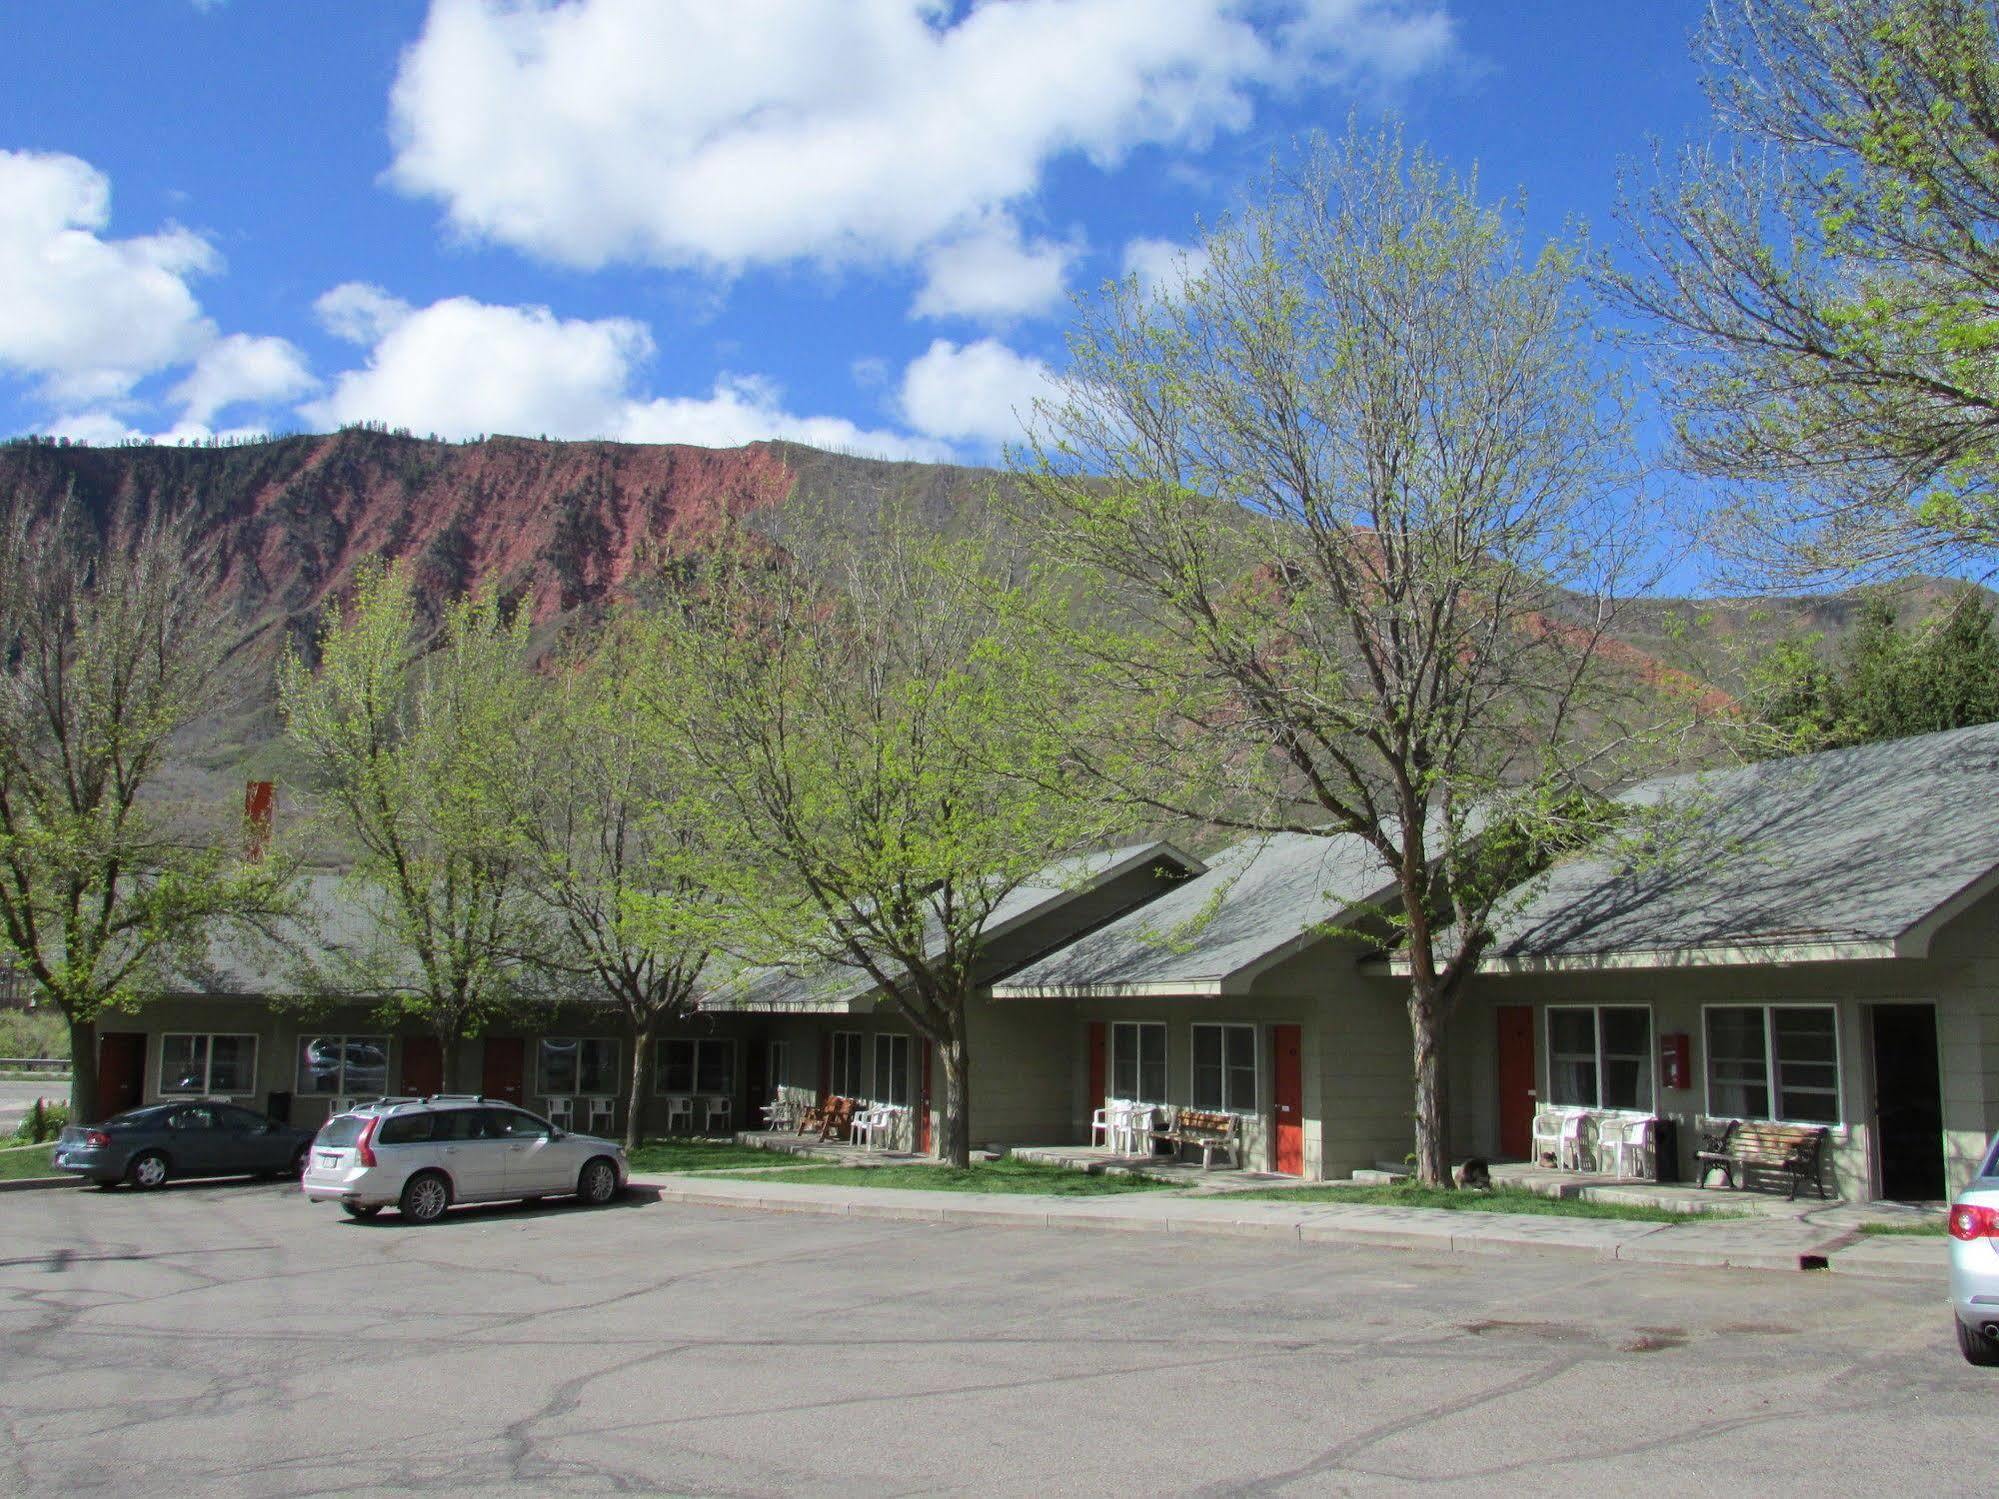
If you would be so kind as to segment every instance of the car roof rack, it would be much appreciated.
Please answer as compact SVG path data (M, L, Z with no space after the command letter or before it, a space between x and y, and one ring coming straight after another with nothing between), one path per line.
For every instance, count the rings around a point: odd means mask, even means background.
M427 1095L421 1100L412 1100L425 1102L444 1101L467 1101L483 1103L489 1101L486 1096L481 1093L437 1093L431 1095Z

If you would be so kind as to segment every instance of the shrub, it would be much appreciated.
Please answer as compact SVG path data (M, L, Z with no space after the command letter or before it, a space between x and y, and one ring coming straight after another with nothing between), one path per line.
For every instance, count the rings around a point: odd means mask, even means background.
M30 1011L0 1010L0 1058L66 1058L69 1054L69 1030L63 1016L53 1008L39 1007Z
M69 1122L69 1110L66 1102L38 1098L15 1131L15 1140L27 1144L39 1144L55 1139Z

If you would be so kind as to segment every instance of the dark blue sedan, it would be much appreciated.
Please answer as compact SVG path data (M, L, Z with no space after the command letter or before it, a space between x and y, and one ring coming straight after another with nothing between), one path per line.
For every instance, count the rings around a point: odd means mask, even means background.
M57 1140L53 1165L106 1186L125 1181L138 1188L155 1188L172 1178L236 1175L300 1176L304 1168L313 1133L224 1102L193 1101L158 1104L125 1112L94 1126L67 1126Z

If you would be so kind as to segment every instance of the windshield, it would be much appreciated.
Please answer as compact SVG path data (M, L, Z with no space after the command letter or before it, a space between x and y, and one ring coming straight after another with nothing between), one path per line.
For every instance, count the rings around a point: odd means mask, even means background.
M358 1139L367 1120L357 1115L340 1115L329 1120L318 1133L315 1144L335 1148L351 1147Z

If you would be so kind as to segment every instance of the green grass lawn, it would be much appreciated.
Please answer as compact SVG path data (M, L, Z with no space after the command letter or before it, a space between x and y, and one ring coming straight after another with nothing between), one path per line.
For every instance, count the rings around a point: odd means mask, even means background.
M1948 1232L1947 1223L1942 1220L1920 1223L1883 1223L1873 1222L1861 1224L1858 1229L1859 1234L1870 1236L1907 1237L1946 1237Z
M1053 1196L1094 1196L1175 1189L1170 1183L1132 1177L1091 1175L1061 1167L1005 1160L975 1164L964 1170L929 1165L888 1165L876 1167L808 1166L781 1174L785 1183L874 1188L905 1188L936 1191L1048 1195ZM755 1180L756 1174L726 1170L714 1174L732 1179Z
M653 1173L710 1171L718 1168L756 1166L768 1168L791 1168L800 1164L800 1157L739 1145L732 1142L677 1138L648 1140L628 1156L632 1171L644 1173Z
M9 1180L59 1175L51 1164L52 1144L37 1147L17 1148L0 1148L0 1180Z
M1456 1211L1522 1213L1564 1217L1665 1223L1735 1217L1741 1215L1721 1212L1692 1215L1648 1206L1546 1197L1520 1188L1497 1187L1488 1191L1464 1191L1401 1185L1348 1187L1330 1186L1253 1190L1228 1193L1229 1200L1243 1199L1325 1204L1376 1205Z

